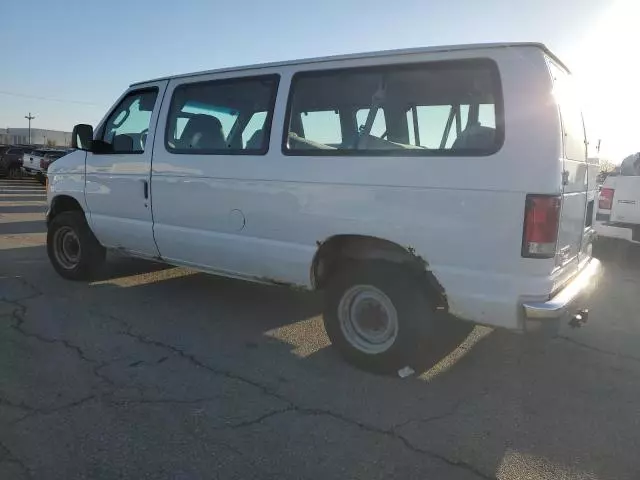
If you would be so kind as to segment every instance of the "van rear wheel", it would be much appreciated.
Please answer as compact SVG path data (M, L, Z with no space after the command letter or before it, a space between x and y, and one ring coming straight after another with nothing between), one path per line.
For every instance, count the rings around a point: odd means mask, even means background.
M423 339L427 337L434 324L435 315L423 284L417 275L409 269L397 264L381 261L348 263L330 279L325 296L324 319L325 328L332 343L346 360L362 369L378 373L391 373L411 364L418 352Z
M82 212L75 211L61 213L54 217L50 222L47 235L47 250L49 258L54 268L63 278L71 280L87 280L91 278L104 261L106 254L106 250L97 240L90 229Z

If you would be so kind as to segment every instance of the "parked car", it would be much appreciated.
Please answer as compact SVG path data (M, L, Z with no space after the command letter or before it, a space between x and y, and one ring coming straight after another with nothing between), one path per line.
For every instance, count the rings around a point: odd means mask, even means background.
M602 267L592 256L593 223L597 166L586 161L586 139L580 108L569 94L573 91L569 70L544 45L523 43L439 47L343 56L227 69L169 77L131 85L97 126L76 125L72 144L79 149L50 165L47 249L53 268L67 280L89 279L104 259L107 248L229 277L325 291L324 324L334 346L353 364L375 371L391 371L408 365L417 350L441 339L457 319L516 330L555 328L562 319L585 320L588 293L596 286Z
M621 239L631 243L640 244L640 152L625 158L615 174L607 176L600 190L598 209L596 219L596 230L599 237Z
M53 151L46 153L43 157L40 162L40 169L43 174L38 176L39 181L44 185L46 180L46 175L49 167L52 163L66 155L67 155L68 151L64 150L58 151Z
M8 170L6 165L4 164L3 159L3 154L11 147L7 145L0 145L0 175L4 175L3 176L8 174Z
M58 150L46 149L34 149L23 154L23 169L27 175L34 176L42 183L44 183L45 171L43 168L43 160L48 153L55 154L59 152Z
M0 175L5 175L11 178L19 176L21 169L25 148L18 146L0 146Z

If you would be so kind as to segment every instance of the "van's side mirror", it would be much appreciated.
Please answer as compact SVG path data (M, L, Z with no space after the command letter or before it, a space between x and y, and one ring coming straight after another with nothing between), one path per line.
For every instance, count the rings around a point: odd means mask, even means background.
M87 151L91 151L92 147L93 137L93 128L91 125L83 124L78 124L74 126L72 133L72 147L78 149Z

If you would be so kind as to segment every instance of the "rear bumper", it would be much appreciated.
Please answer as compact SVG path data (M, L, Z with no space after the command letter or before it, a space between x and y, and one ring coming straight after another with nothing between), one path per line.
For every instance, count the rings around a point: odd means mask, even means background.
M545 301L526 301L522 303L525 322L532 321L559 320L580 310L585 308L585 302L597 286L598 282L602 275L603 269L601 262L595 258L591 258L588 263L575 278L551 298Z
M621 239L633 243L640 244L640 241L634 240L633 230L632 226L622 225L613 225L608 222L604 222L596 221L595 226L596 233L599 237Z
M44 172L42 171L43 170L26 167L23 166L22 168L24 172L28 175L33 176L40 175L44 175Z

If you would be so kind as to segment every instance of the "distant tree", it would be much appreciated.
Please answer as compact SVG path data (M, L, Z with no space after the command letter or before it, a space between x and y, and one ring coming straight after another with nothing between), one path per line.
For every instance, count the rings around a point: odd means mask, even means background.
M53 147L57 145L57 144L56 140L52 139L47 139L46 142L46 146L48 146Z
M614 164L611 160L601 158L599 164L600 168L600 172L605 173L609 173L615 170L617 166L618 165Z

